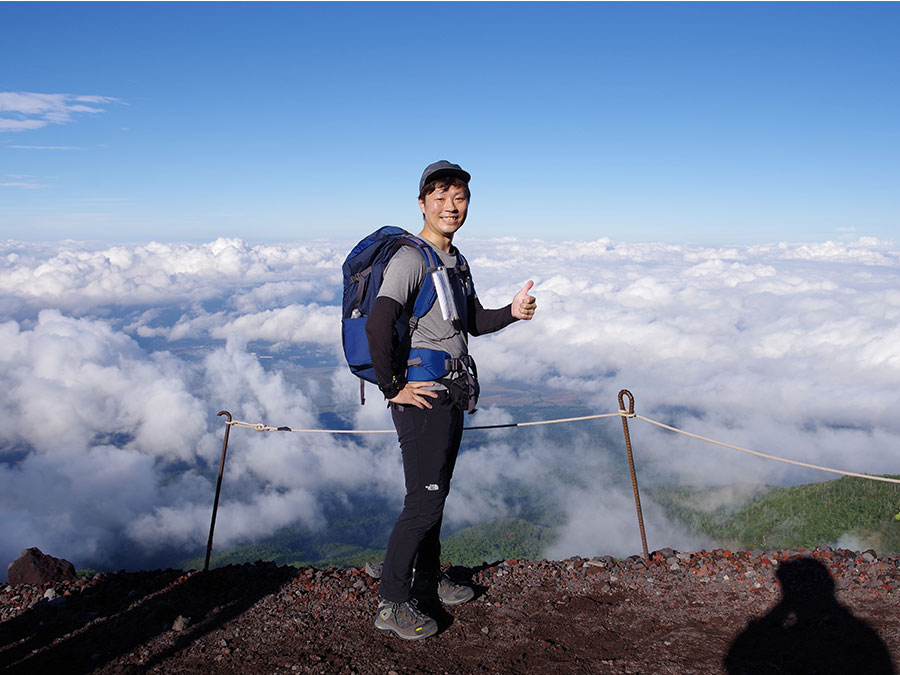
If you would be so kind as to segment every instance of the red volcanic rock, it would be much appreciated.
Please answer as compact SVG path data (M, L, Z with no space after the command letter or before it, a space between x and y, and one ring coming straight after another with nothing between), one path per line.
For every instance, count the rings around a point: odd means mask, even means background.
M41 585L48 582L69 581L75 580L77 575L74 566L71 562L42 553L38 548L32 547L22 551L19 558L8 565L8 577L10 585L19 585L24 584Z
M648 562L602 556L557 561L512 559L472 568L444 568L452 578L476 588L475 600L455 607L425 607L438 621L439 632L422 643L409 643L375 632L373 622L378 600L378 582L361 569L288 568L265 563L223 567L206 572L161 571L105 574L42 586L0 584L0 672L88 672L103 675L158 671L173 675L281 673L349 673L379 675L390 673L651 673L655 675L774 672L887 673L886 662L900 663L900 559L891 556L872 560L846 550L728 552L723 549L691 553L663 550L653 553ZM805 602L823 610L804 613Z

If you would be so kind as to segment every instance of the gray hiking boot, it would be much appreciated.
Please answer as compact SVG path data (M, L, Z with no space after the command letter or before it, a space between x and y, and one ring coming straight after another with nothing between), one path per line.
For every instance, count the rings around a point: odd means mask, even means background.
M438 596L441 602L446 605L458 605L469 601L475 597L474 591L471 587L455 583L443 574L440 574L437 589Z
M428 637L436 633L438 629L437 622L419 611L414 600L399 603L395 603L382 599L379 604L375 624L376 629L383 632L392 632L402 639L407 640L415 640Z
M465 603L474 598L475 593L471 587L458 584L452 581L442 572L437 571L429 573L417 573L414 577L411 592L414 597L423 601L438 600L445 605L457 605Z

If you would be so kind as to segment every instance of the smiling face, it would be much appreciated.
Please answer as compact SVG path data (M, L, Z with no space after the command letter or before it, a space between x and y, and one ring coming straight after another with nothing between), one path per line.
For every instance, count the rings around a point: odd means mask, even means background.
M467 187L456 185L439 184L434 190L419 199L419 205L424 217L424 226L420 236L430 241L443 250L448 250L454 234L462 227L466 218L469 199Z

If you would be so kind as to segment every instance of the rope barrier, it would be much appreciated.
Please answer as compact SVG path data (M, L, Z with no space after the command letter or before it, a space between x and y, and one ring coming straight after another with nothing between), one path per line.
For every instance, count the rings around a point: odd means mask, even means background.
M755 451L718 441L673 427L640 415L635 415L636 418L662 428L719 446L764 458L798 466L854 477L891 483L900 484L900 479L895 479L834 469L779 457Z
M664 429L725 448L784 463L842 475L877 481L900 484L900 479L850 472L788 459L747 449L682 430L634 413L634 396L628 390L622 389L618 396L619 408L617 412L556 419L463 427L467 430L483 430L535 426L573 422L613 417L621 417L631 475L644 558L649 559L648 550L628 427L628 419L635 418ZM220 494L230 427L248 428L258 431L282 431L298 433L339 434L386 434L397 433L392 429L384 430L332 429L297 429L287 426L278 427L232 419L231 413L222 410L218 415L227 417L215 497L210 527L204 570L209 569L216 515ZM900 514L896 514L895 519L900 519ZM629 401L626 409L625 398Z
M347 430L325 429L297 429L286 426L275 427L262 424L255 424L238 420L234 420L226 423L228 425L243 428L253 429L257 431L281 431L299 433L347 434L373 434L396 433L394 429L388 430Z
M848 476L896 484L900 484L900 479L896 479L835 469L780 457L744 448L685 431L621 408L618 412L566 418L465 427L465 430L484 430L535 426L592 420L612 417L635 418L664 429L715 445L767 459L812 469ZM366 430L312 429L299 429L286 426L275 427L262 424L255 424L238 420L232 420L225 423L230 426L253 429L257 431L279 431L299 433L340 434L385 434L396 433L394 429Z
M298 429L286 426L275 427L262 424L255 424L239 420L227 421L226 425L253 429L257 431L281 431L299 433L355 434L373 434L396 433L395 429L383 430L346 430L324 429ZM483 430L533 426L555 424L629 415L624 411L576 417L537 421L521 422L464 427L465 430Z

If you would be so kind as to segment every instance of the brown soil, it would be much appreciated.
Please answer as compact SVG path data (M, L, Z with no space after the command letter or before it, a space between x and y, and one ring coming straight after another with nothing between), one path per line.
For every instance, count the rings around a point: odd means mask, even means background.
M512 560L476 568L450 568L450 577L475 585L477 598L466 605L433 611L441 631L428 639L409 643L373 630L378 584L359 569L299 569L259 563L200 572L163 571L107 574L43 587L0 585L0 670L18 673L381 673L698 673L891 673L900 654L900 561L825 547L812 552L656 552L648 563L636 557L621 561L606 558L541 561Z

